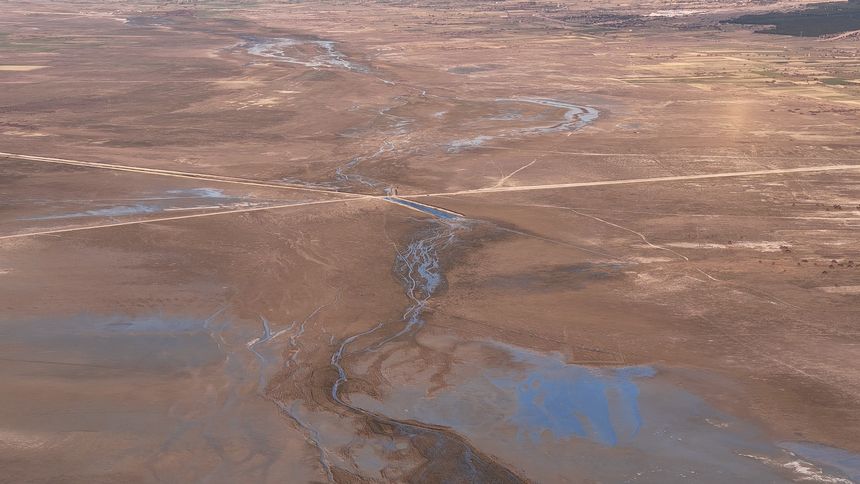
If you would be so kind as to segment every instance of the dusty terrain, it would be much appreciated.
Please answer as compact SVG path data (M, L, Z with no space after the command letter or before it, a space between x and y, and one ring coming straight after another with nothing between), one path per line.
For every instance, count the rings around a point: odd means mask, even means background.
M0 482L860 482L860 42L850 22L823 36L803 36L802 1L488 2L46 2L6 1L0 27ZM726 22L774 12L789 19L794 36L758 33L762 26Z

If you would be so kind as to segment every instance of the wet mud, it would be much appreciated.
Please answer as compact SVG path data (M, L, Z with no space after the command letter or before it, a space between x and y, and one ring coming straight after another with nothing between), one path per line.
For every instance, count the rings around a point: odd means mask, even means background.
M810 479L838 483L849 482L856 455L834 449L816 452L814 446L772 442L755 426L717 410L677 384L678 376L672 369L655 366L597 366L567 362L564 355L543 353L492 340L478 340L454 336L424 324L432 297L445 287L444 259L467 247L473 229L494 232L493 226L420 205L412 208L430 215L407 246L397 251L393 270L410 302L399 321L382 322L341 340L329 360L336 373L327 399L270 397L314 442L327 476L337 482L358 479L427 482L525 482L525 476L538 482L628 480L721 482L752 478L766 483ZM334 430L326 416L326 406L353 427ZM575 273L618 268L582 266L569 269ZM706 373L692 376L707 382ZM261 341L272 333L265 328Z
M262 319L261 335L249 341L248 347L256 356L269 379L267 385L261 373L261 395L275 405L306 437L316 450L322 475L331 482L349 482L354 480L428 482L523 482L522 478L479 450L456 432L409 418L397 418L356 405L349 396L350 388L367 384L363 379L355 380L350 370L351 362L363 355L388 350L389 345L412 340L424 324L425 310L431 297L444 287L444 275L440 257L456 245L458 237L469 230L469 222L458 217L426 219L414 238L396 253L393 272L400 282L409 303L398 320L385 321L337 341L317 342L302 340L303 324L293 323L282 329ZM333 348L328 362L333 373L324 371L306 359L312 356L307 347ZM289 354L280 370L268 355ZM322 317L324 305L307 318Z
M119 371L131 369L153 372L167 372L217 363L223 358L218 343L206 321L187 319L165 319L157 317L130 318L117 316L113 318L93 318L80 316L61 321L49 321L5 322L0 329L4 343L10 348L21 347L29 348L27 354L3 352L7 357L40 360L60 360L71 364L65 370L74 371L74 365L89 366L107 371Z
M546 354L491 340L469 340L425 327L424 313L432 297L444 285L443 257L477 225L487 224L436 212L431 206L411 207L432 216L405 249L398 250L394 270L411 302L398 323L382 323L343 339L330 360L338 375L331 389L331 400L356 416L361 416L372 433L402 441L403 437L432 467L432 474L392 465L392 456L383 454L377 471L365 476L390 476L392 466L415 481L451 478L473 482L520 481L523 475L540 482L579 481L625 481L629 480L723 482L727 479L755 479L772 483L809 479L848 484L857 456L837 449L816 451L815 447L792 443L775 443L750 424L712 408L699 397L676 384L672 369L649 366L597 366L569 363L562 354ZM594 271L594 266L573 267L573 272ZM439 467L442 459L458 463L453 467ZM427 454L428 439L439 453ZM707 374L694 376L707 381ZM352 469L361 475L359 464Z
M445 428L455 429L484 451L537 482L645 480L651 482L680 482L692 479L701 482L754 479L763 482L788 482L815 477L822 482L851 482L851 466L856 464L856 455L834 452L827 458L810 451L801 454L793 444L774 443L748 423L716 411L698 397L670 382L672 370L655 367L598 367L566 363L562 355L544 354L493 341L464 341L436 331L418 338L419 347L366 356L375 361L361 365L390 375L386 384L371 395L357 391L348 395L355 405L398 418L410 418ZM454 363L434 366L425 356L428 348L445 353ZM408 378L409 371L435 378Z

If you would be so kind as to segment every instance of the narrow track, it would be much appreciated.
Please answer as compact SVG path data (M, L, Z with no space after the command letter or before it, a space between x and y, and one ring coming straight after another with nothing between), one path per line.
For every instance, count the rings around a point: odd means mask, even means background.
M345 197L362 197L362 195L353 193L303 187L243 178L191 172L169 170L96 162L38 156L4 152L0 152L1 157L31 161L112 170L163 176L204 180L221 183L226 183L268 188L284 189L338 195Z
M583 187L651 183L724 178L783 174L840 171L860 170L860 164L851 164L849 165L832 165L813 167L809 167L733 172L646 178L641 178L584 182L576 182L555 184L512 186L500 186L485 188L463 190L451 192L443 192L423 194L401 194L398 198L407 199L430 197L449 196L509 192L545 190Z
M0 240L42 235L47 235L122 226L233 214L278 209L301 206L318 205L356 200L378 200L427 213L445 213L454 216L462 216L455 212L415 201L420 198L443 197L511 192L547 190L584 187L655 183L740 177L776 175L786 174L860 170L860 164L829 165L823 166L718 173L627 179L536 185L512 186L501 186L455 191L418 194L405 194L394 197L383 195L369 195L293 186L249 179L188 172L135 167L122 165L0 152L0 157L32 161L172 177L195 179L251 186L320 193L342 197L328 200L309 201L206 213L148 219L87 226L47 230L7 235L0 235Z
M337 203L364 199L373 197L364 197L360 198L338 199L331 200L311 201L275 205L229 210L177 216L146 219L87 226L65 228L15 234L0 236L0 240L11 239L43 235L50 235L114 227L144 224L179 220L208 217L220 215L255 212L269 210L281 209L291 207Z

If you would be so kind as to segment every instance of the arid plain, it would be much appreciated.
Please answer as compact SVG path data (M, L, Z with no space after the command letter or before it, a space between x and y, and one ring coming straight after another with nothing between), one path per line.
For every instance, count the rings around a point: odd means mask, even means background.
M0 482L827 482L860 482L860 42L849 27L818 36L776 35L727 21L745 15L801 11L811 2L593 1L289 2L60 2L11 0L2 4L0 34Z

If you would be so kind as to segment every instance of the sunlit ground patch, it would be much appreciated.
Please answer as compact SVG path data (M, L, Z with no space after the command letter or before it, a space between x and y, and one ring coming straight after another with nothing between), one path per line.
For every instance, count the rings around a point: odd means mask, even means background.
M0 65L0 71L22 72L26 72L31 71L47 68L49 66L35 65Z

